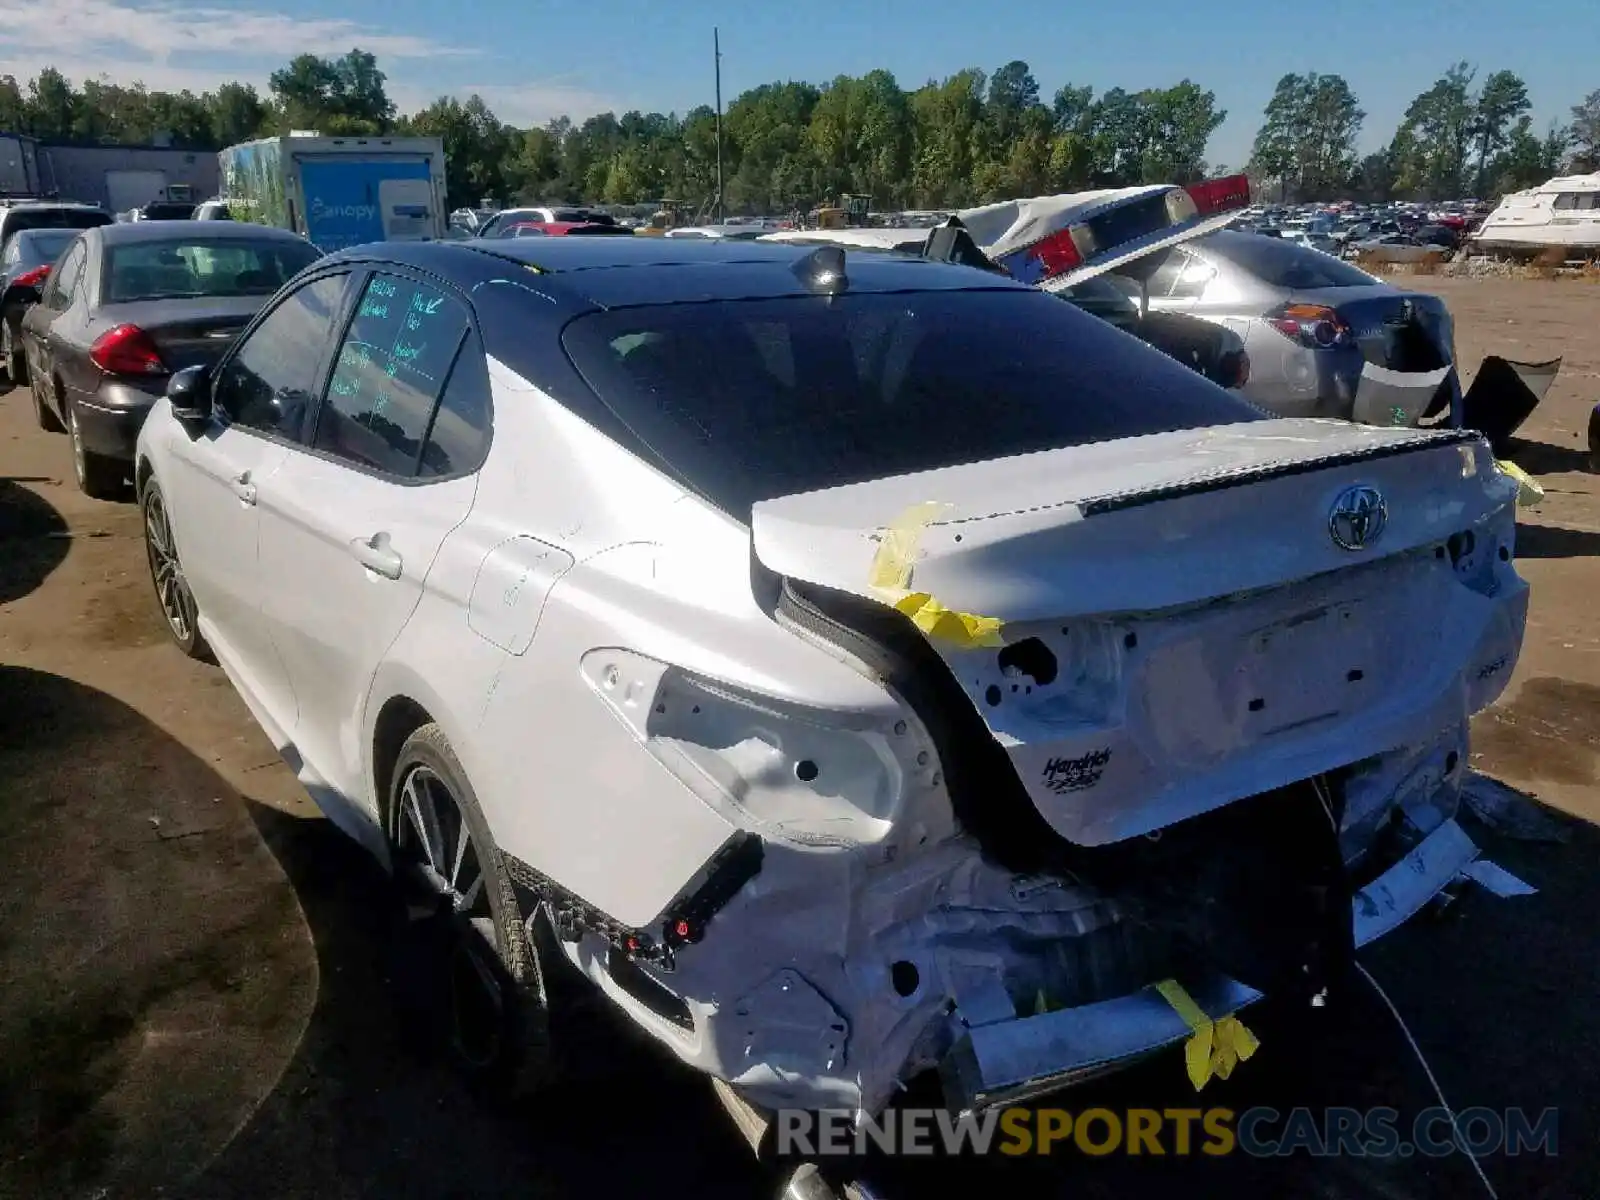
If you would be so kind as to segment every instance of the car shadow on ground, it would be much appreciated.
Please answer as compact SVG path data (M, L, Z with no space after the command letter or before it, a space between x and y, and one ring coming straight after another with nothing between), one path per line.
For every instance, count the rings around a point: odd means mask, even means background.
M1569 447L1542 441L1514 438L1508 448L1510 460L1529 473L1536 475L1571 473L1591 473L1600 469L1600 465L1594 463L1587 447L1577 443Z
M0 477L0 604L8 603L32 592L64 561L70 547L70 536L65 519L35 487L55 485L57 481L42 477Z
M1600 532L1574 529L1558 526L1518 522L1516 534L1516 553L1518 558L1533 559L1548 559L1594 557L1600 556Z
M551 1094L510 1106L493 1106L474 1097L412 1022L398 1015L390 983L398 967L390 951L394 900L387 877L369 856L326 821L298 819L262 805L251 805L260 833L293 881L315 941L321 973L316 1008L303 1042L279 1086L219 1160L192 1187L194 1200L267 1196L261 1181L271 1179L271 1197L324 1197L337 1179L341 1194L426 1197L535 1195L545 1197L645 1196L657 1192L732 1200L774 1194L777 1177L753 1161L703 1078L684 1069L619 1015L587 1003L567 1030L562 1059L583 1066ZM590 990L575 974L561 994Z
M310 1011L315 966L294 895L238 800L210 767L140 714L105 693L56 675L0 664L0 1071L0 1196L151 1195L205 1164L273 1084Z
M316 937L322 975L317 1009L305 1041L277 1091L192 1193L195 1198L258 1197L265 1177L279 1196L323 1195L333 1178L359 1195L644 1195L656 1190L707 1197L774 1196L779 1172L755 1166L704 1083L608 1011L594 1013L582 1027L589 1077L548 1098L504 1111L477 1105L448 1069L425 1053L394 1011L388 989L386 885L379 868L324 821L299 821L258 805L256 822L293 880ZM1499 860L1539 881L1542 895L1509 901L1470 891L1439 917L1427 916L1362 956L1405 1016L1456 1107L1523 1105L1533 1115L1555 1106L1567 1117L1563 1157L1492 1158L1485 1165L1504 1195L1579 1196L1600 1160L1572 1134L1595 1105L1595 1085L1583 1064L1600 1042L1584 977L1600 947L1587 916L1600 898L1592 871L1600 832L1559 816L1565 845L1506 845L1494 850ZM889 1200L976 1194L1006 1182L1042 1197L1117 1197L1169 1189L1203 1200L1270 1194L1418 1200L1472 1195L1477 1183L1465 1158L1410 1156L1207 1157L1198 1131L1189 1153L1139 1157L1086 1155L1069 1140L1049 1157L862 1160L843 1174L861 1176ZM1246 1015L1263 1048L1228 1081L1214 1081L1197 1096L1175 1051L1047 1102L1072 1110L1305 1108L1324 1121L1328 1108L1396 1109L1400 1131L1435 1102L1426 1076L1382 1000L1359 982L1336 1007L1318 1012L1265 1004ZM1495 848L1494 835L1476 828L1480 843Z

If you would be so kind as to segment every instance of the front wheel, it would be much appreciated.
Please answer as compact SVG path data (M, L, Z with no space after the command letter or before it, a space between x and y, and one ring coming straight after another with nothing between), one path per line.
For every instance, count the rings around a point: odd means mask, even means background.
M527 937L516 894L463 769L438 725L427 725L414 732L402 746L390 789L388 832L402 904L400 995L472 1085L493 1099L505 1099L539 1089L550 1075L547 998L538 954Z
M141 502L147 558L155 591L173 641L186 656L204 661L210 658L209 649L198 629L198 610L179 559L163 493L152 477L145 485Z

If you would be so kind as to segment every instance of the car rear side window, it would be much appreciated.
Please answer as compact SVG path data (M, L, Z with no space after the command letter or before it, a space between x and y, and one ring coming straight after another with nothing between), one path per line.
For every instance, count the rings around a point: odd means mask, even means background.
M762 498L1108 439L1259 419L1260 412L1180 364L1056 298L1034 290L1009 289L867 294L619 308L582 317L569 324L562 339L572 361L600 398L668 468L714 502L742 518Z
M466 305L433 286L400 275L373 274L368 281L338 353L318 420L313 446L372 472L414 478L434 413L470 323Z

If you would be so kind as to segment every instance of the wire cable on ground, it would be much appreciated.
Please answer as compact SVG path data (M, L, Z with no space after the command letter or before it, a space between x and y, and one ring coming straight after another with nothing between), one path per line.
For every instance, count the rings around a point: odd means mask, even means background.
M1447 1100L1424 1054L1397 1008L1382 987L1360 962L1355 962L1355 967L1376 993L1390 1012L1426 1075L1437 1099L1449 1118L1458 1146L1466 1156L1491 1200L1498 1200L1497 1193L1478 1160L1467 1144L1454 1111Z

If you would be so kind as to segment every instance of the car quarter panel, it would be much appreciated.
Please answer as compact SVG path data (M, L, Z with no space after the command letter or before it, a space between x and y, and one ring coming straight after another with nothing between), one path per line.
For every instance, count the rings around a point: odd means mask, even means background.
M748 530L617 446L501 363L492 365L497 401L496 439L471 518L446 541L434 570L454 580L449 637L434 643L420 635L431 623L420 613L390 655L409 673L456 689L445 701L468 726L462 758L501 847L620 922L642 926L656 918L736 831L759 823L710 783L683 782L651 747L648 728L658 687L688 675L785 704L823 709L836 719L865 726L892 725L901 710L890 694L852 667L797 639L774 623L755 601ZM494 549L519 536L550 546L557 569L531 573L523 585L543 594L525 609L538 634L509 647L471 616L475 583ZM471 647L444 669L457 644ZM445 585L425 605L445 602ZM399 668L384 672L386 684L402 676Z

